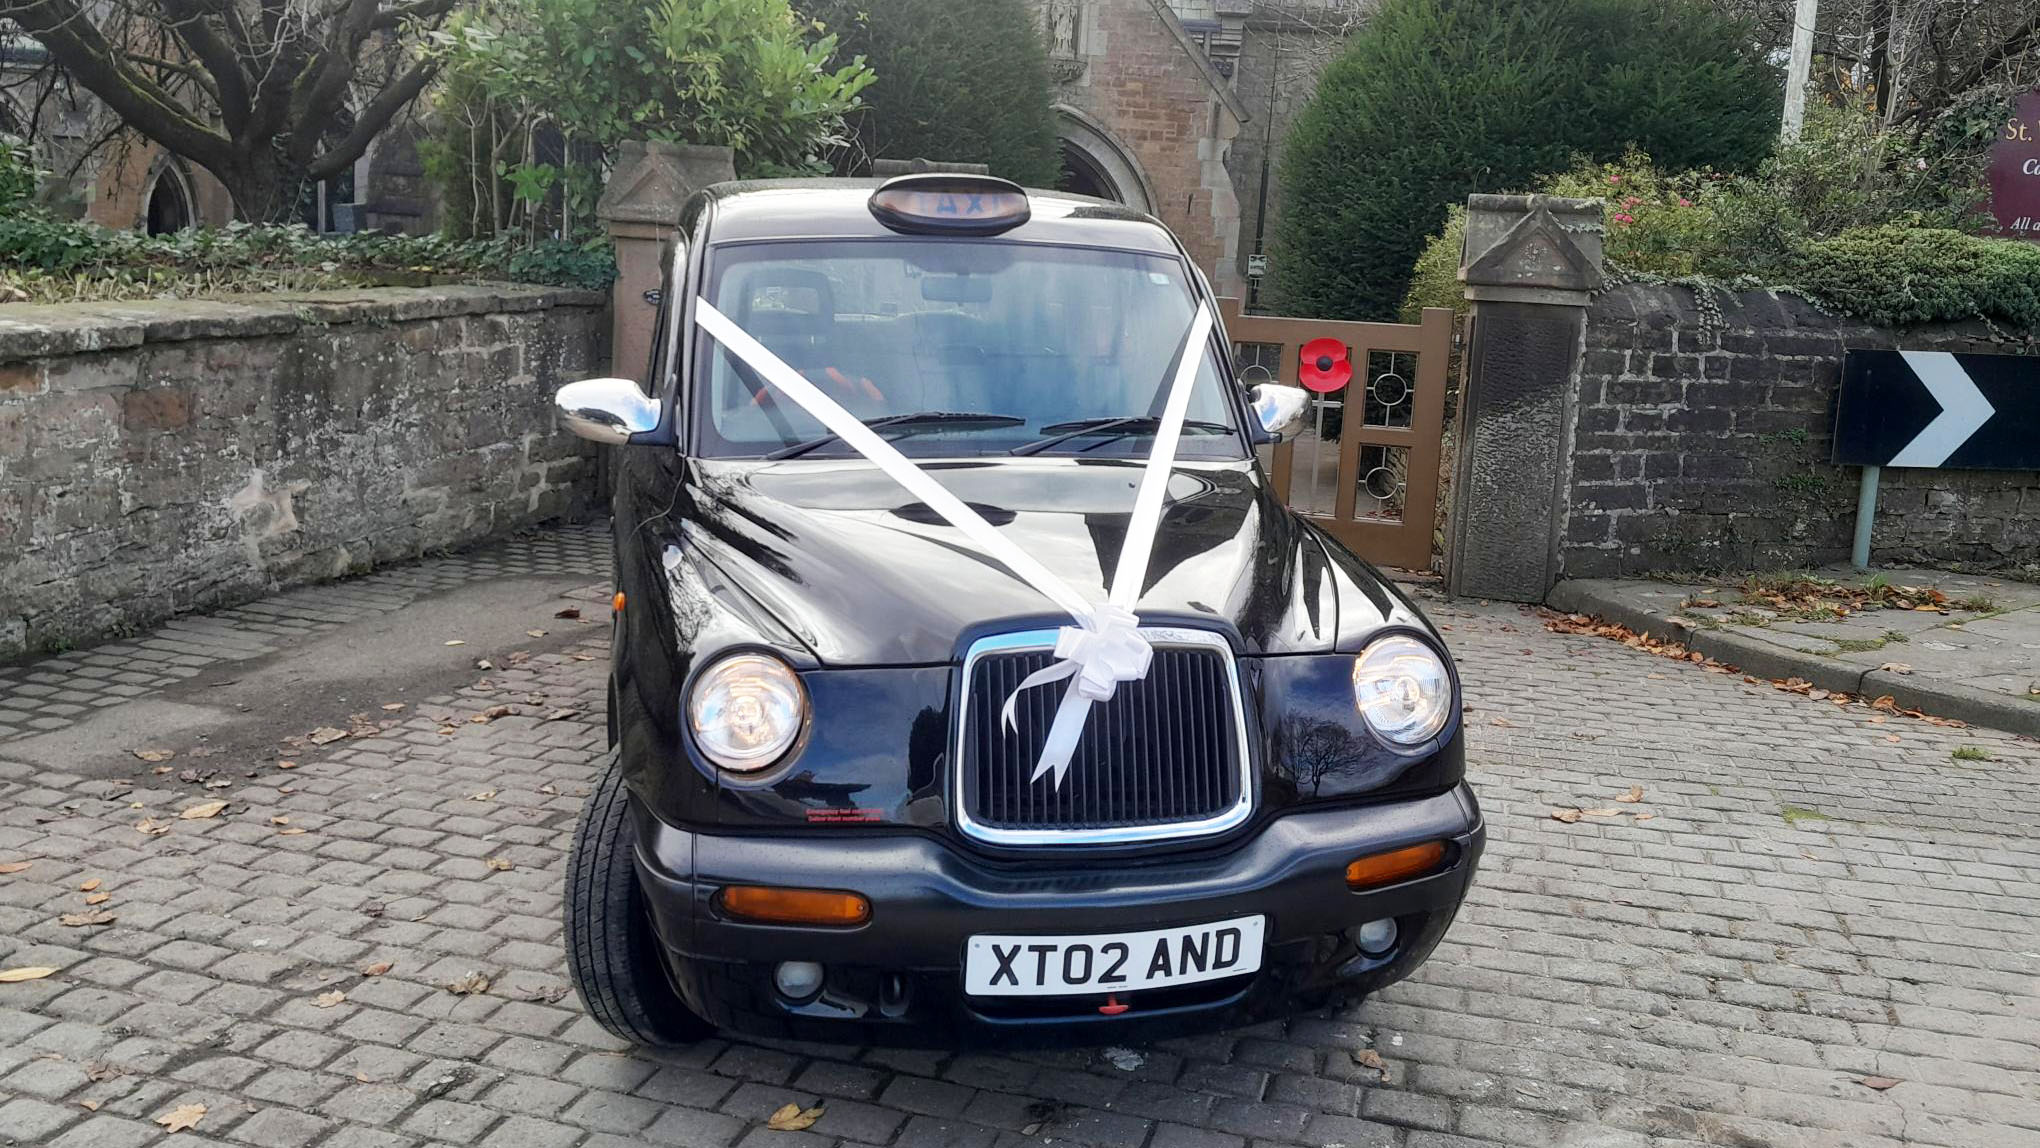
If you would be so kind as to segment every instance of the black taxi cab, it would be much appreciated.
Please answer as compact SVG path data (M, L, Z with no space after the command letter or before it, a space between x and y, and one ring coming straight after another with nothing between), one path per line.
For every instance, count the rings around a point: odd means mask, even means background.
M559 390L560 422L618 450L612 470L616 593L607 770L587 802L570 853L565 913L571 977L593 1018L626 1041L669 1046L721 1028L786 1038L921 1044L1123 1041L1247 1023L1364 994L1408 975L1435 947L1469 888L1485 837L1482 816L1464 779L1459 678L1440 635L1400 589L1276 497L1256 453L1300 420L1302 391L1240 385L1208 283L1164 226L1121 205L939 172L885 181L816 180L722 183L692 197L667 254L648 380L586 379Z

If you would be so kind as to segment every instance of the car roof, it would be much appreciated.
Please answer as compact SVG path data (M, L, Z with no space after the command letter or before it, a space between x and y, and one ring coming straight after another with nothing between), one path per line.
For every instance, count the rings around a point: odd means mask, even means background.
M702 191L713 208L707 239L711 244L772 239L821 238L928 238L896 232L878 222L867 205L872 192L886 181L875 179L820 178L723 182ZM1179 249L1160 221L1116 202L1054 191L1027 189L1031 219L992 238L1000 240L1111 248L1178 257ZM932 236L954 242L983 242L954 236Z

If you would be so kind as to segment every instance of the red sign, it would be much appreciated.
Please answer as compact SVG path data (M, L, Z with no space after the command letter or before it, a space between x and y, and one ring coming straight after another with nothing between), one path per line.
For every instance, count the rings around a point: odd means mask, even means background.
M1991 163L1987 174L1992 212L2005 235L2040 241L2040 91L2026 93L2016 104L2015 113L2006 123L1991 153Z

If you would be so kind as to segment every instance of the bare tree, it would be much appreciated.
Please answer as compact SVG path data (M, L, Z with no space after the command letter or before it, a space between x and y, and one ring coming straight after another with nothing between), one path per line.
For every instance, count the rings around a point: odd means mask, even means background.
M461 0L0 0L0 21L11 20L42 44L67 75L106 104L128 127L214 174L232 195L239 216L260 222L288 218L306 181L334 177L363 155L372 140L430 82L437 64L412 50Z
M2040 83L2040 9L2030 0L1823 0L1815 40L1816 57L1826 66L1816 81L1830 91L1846 88L1871 92L1885 118L1895 122L1932 116L1981 88L2015 89ZM1717 7L1748 18L1761 46L1780 52L1790 41L1794 0L1711 0Z

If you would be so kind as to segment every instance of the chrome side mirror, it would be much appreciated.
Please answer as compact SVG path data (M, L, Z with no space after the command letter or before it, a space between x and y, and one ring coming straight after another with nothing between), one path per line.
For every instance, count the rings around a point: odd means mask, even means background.
M1279 441L1302 421L1310 404L1310 394L1301 388L1269 383L1254 386L1248 393L1249 403L1263 430Z
M556 393L555 401L560 423L579 437L604 444L624 444L633 436L656 431L662 416L659 402L646 395L636 382L628 379L608 377L581 380L561 386Z

